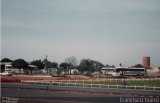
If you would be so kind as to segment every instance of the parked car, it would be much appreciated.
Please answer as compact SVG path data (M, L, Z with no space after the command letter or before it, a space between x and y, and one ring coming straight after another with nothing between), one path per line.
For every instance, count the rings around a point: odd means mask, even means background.
M1 76L12 76L12 74L6 71L2 73L0 73Z

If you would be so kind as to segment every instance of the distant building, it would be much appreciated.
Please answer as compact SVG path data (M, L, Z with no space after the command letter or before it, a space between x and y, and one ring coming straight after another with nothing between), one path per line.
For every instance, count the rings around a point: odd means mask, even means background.
M28 69L27 73L32 74L37 74L38 72L38 67L35 65L28 65L28 67L27 71ZM24 71L25 71L25 70L24 69Z
M11 68L12 68L12 67L11 63L13 62L1 62L0 65L1 65L0 72L3 72Z
M26 69L21 69L13 68L12 66L12 62L1 62L0 65L1 65L0 72L4 72L7 71L14 74L17 73L23 73L28 72L28 74L30 70L32 75L33 72L33 74L36 73L37 69L38 70L37 66L33 65L28 65L28 68Z
M160 67L155 67L154 66L153 71L155 71L159 72L160 71Z
M113 73L113 69L114 71L115 67L107 66L109 67L103 67L102 70L101 68L102 74L107 75L112 75Z
M48 68L49 75L50 74L57 74L58 70L57 68Z
M70 69L69 72L69 74L78 74L78 69Z
M143 57L143 66L146 67L150 67L150 57Z
M160 77L160 66L158 67L154 67L151 69L147 69L147 72L149 76Z

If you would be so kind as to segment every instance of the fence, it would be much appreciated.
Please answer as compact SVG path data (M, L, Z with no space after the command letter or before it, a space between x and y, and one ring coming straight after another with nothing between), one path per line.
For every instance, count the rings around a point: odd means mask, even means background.
M21 81L22 84L27 84L42 85L55 85L59 86L74 87L81 87L96 88L108 88L123 89L133 89L138 90L136 89L147 90L156 90L160 91L160 87L152 86L139 86L135 85L131 86L125 85L115 85L105 84L89 83L85 83L84 79L82 82L79 82L78 80L75 82L72 81L74 80L64 80L48 81L42 80L40 81Z
M49 81L62 82L106 82L111 81L109 82L114 81L146 81L153 80L151 81L160 80L160 78L125 78L121 79L115 78L107 78L109 79L103 78L105 79L99 78L95 78L97 79L81 79L83 80L79 79L68 79L64 80L66 79L61 80L63 79L59 80L42 80L45 81Z

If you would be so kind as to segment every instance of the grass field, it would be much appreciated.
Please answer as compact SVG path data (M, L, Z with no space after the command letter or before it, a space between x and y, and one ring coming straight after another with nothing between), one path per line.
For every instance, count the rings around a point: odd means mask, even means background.
M68 78L52 77L38 77L22 76L4 76L0 77L1 82L21 82L21 80L25 80L23 81L28 80L39 81L39 80L41 81L46 80L51 81L49 80L54 81L59 80L59 83L62 79L63 82L76 83L74 82L78 83L91 84L91 83L94 84L111 85L122 85L135 86L133 85L142 86L153 86L160 87L160 79L149 79L149 78L146 80L142 78L142 79L133 80L121 79L117 79L113 78L104 80L100 78Z
M105 84L108 85L106 84L113 85L122 85L135 86L133 85L142 86L153 86L160 87L160 80L144 80L146 81L142 80L137 80L139 81L135 80L130 80L128 81L107 81L103 82L105 81L99 82L91 81L77 82L78 83L82 83L89 84L93 83L94 84Z

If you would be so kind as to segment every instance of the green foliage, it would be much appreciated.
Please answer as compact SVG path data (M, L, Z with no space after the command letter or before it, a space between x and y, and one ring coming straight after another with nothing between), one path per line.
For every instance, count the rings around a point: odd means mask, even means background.
M131 67L139 68L143 68L144 66L141 64L137 64Z
M58 63L54 62L51 63L53 64L51 64L53 68L57 68L58 67Z
M39 69L43 69L44 67L44 65L42 61L40 60L36 60L31 62L32 65L36 65L38 68Z
M72 65L68 63L63 62L65 63L62 63L58 66L61 67L64 69L66 69L70 67Z
M144 68L146 69L153 69L149 66L147 67Z
M90 81L86 81L83 83L90 84L92 83L97 84L103 84L108 85L106 84L113 85L122 85L135 86L133 85L140 86L153 86L160 87L160 80L130 80L128 81L125 80L121 81L104 81L106 82L102 81L96 82Z
M105 66L101 63L97 61L93 61L93 63L95 71L101 71L101 68Z
M150 80L146 81L140 80L142 81L128 81L128 85L134 85L145 86L143 85L152 86L160 86L160 80Z
M11 62L13 61L7 58L4 58L0 61L3 62Z
M82 60L80 63L79 67L78 65L78 70L83 71L92 71L93 69L91 60Z
M119 75L121 76L115 76L111 78L129 78L127 76Z
M102 67L103 67L105 66L101 63L100 62L88 59L85 59L81 61L79 67L78 65L78 70L81 71L90 71L88 72L100 71Z
M21 59L16 59L16 60L12 62L12 65L14 68L23 69L21 68L26 69L28 68L28 64L25 60Z
M64 74L49 74L53 77L66 77L66 75Z
M43 63L46 68L57 68L58 67L58 63L55 62L51 62L46 59L45 60L44 58Z
M86 73L85 76L89 76L92 77L94 76L90 73Z
M47 63L47 67L50 68L57 68L58 64L59 63L53 62L53 63L49 61Z

